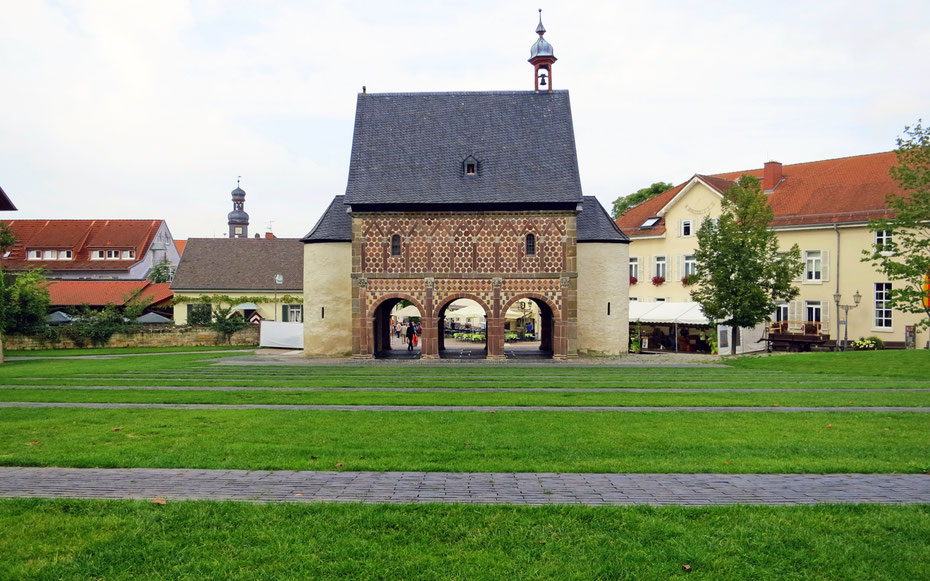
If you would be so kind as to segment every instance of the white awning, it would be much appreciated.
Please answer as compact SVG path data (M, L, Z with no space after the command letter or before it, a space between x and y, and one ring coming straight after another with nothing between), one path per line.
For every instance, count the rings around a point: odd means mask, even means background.
M252 302L246 302L233 306L231 310L236 311L255 310L259 309L258 305Z
M448 319L469 319L481 317L487 317L484 309L477 305L468 305L454 311L446 311L445 317Z
M673 323L691 325L709 325L710 321L703 313L698 303L692 302L660 302L642 303L638 302L630 302L630 313L629 318L631 322L654 323Z
M405 317L420 317L422 316L419 310L416 306L412 305L407 306L394 312L394 316Z

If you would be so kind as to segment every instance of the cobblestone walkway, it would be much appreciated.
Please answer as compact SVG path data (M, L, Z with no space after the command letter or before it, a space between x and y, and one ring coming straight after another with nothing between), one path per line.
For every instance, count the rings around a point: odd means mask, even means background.
M0 469L0 498L85 498L106 499L229 500L257 502L333 502L402 503L450 502L475 504L696 505L747 504L776 505L832 503L864 503L901 504L930 502L930 476L918 474L892 475L848 474L835 475L695 474L564 474L542 473L327 472L148 469L88 469L9 467Z
M675 411L700 412L895 412L930 413L930 407L884 406L847 406L815 407L789 406L777 407L755 406L451 406L409 405L315 405L293 404L169 404L147 403L100 403L78 402L0 402L0 408L81 408L104 409L168 409L191 410L249 410L253 409L272 410L328 411L445 412L547 411L552 412L670 412Z

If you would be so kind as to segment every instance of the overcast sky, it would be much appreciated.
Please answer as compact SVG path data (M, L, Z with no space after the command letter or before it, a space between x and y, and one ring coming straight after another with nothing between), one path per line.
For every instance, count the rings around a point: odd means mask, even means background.
M677 1L533 2L468 0L459 2L215 1L86 1L0 0L0 184L21 211L3 218L165 218L175 238L224 236L236 176L241 175L252 232L263 231L270 221L277 236L298 237L308 232L334 195L345 193L356 97L363 84L372 92L532 89L533 75L528 59L539 7L558 61L553 67L555 88L570 90L583 190L604 203L660 180L678 183L695 174L757 168L770 159L791 163L891 150L904 126L930 115L930 1Z

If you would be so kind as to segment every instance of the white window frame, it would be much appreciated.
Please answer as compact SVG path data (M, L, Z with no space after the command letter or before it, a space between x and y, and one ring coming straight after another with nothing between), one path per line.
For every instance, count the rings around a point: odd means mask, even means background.
M303 323L303 304L288 304L288 322L294 322Z
M634 277L639 281L640 277L639 276L639 262L638 257L629 257L629 276Z
M41 260L42 258L42 251L40 250L29 250L27 254L27 259L30 260Z
M805 301L805 323L824 322L823 311L823 305L821 301ZM816 314L816 318L814 318L813 314Z
M662 255L658 255L654 257L654 276L659 276L665 279L665 281L668 281L667 270L667 261L666 256Z
M890 297L891 283L884 282L874 283L873 290L873 298L874 302L873 309L873 331L889 332L893 331L892 314L892 309L886 305Z
M121 252L121 256L123 260L135 259L135 250L124 250Z
M823 282L823 253L819 250L805 251L805 263L804 282L810 284L819 284Z
M891 231L885 230L875 231L874 243L876 250L878 250L881 255L886 256L890 256L894 254L891 250L879 250L883 246L889 245L893 243L893 236Z
M790 320L789 311L789 303L780 303L776 305L774 317L774 321L777 322L787 321Z
M120 258L120 251L118 250L105 250L105 256L107 260L119 260Z
M51 250L47 249L42 251L43 253L43 260L58 260L58 250Z
M104 260L105 258L105 251L103 250L94 250L92 251L91 252L91 260Z
M60 250L58 253L58 260L72 260L73 257L72 250Z
M694 255L686 255L683 259L683 276L690 276L696 274L696 260Z
M695 229L693 220L681 220L679 228L679 237L693 237Z

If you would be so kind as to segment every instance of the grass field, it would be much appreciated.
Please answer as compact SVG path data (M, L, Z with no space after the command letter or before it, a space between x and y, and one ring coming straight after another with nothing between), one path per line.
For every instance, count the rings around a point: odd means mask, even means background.
M218 346L190 346L138 347L112 347L64 349L14 350L5 350L4 355L8 357L68 357L94 355L125 355L205 351L203 352L233 350L254 350L258 348L254 346L242 346L220 345Z
M319 579L491 579L514 578L565 579L880 579L897 580L926 578L930 561L925 540L930 537L929 507L854 506L665 508L508 507L500 506L318 504L314 505L253 505L242 503L178 502L160 506L145 502L0 500L0 577L7 579Z
M665 579L685 575L680 565L691 564L690 578L719 579L804 578L913 579L926 577L929 569L930 507L865 506L661 508L455 506L451 505L259 505L183 501L162 506L132 501L4 500L0 502L0 579L203 578L593 578ZM831 412L812 413L562 412L347 412L325 411L0 408L0 465L327 470L363 470L741 473L836 472L909 473L930 471L930 415L921 413ZM0 366L0 401L454 405L509 405L930 406L930 384L930 357L923 351L806 354L732 359L723 368L393 365L280 367L214 365L235 353L199 353L111 359L14 361ZM447 388L451 391L375 391L379 388ZM339 387L362 388L351 391L305 391ZM693 393L658 391L664 388L693 388ZM589 388L593 391L555 391L549 388ZM81 386L108 386L127 389L85 389ZM604 390L638 388L646 392Z

